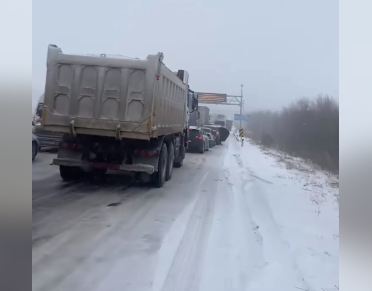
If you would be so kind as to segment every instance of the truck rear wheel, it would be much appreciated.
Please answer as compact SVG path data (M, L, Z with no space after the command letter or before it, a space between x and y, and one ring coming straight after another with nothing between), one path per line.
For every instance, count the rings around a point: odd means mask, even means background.
M182 167L184 158L185 156L185 147L182 143L182 145L180 145L180 148L178 157L176 157L174 163L174 167L178 168Z
M38 151L37 144L36 142L32 142L32 161L34 161L36 157Z
M86 173L89 178L96 182L103 182L105 179L105 175L107 171L107 169L94 169L93 171Z
M183 166L183 159L179 159L181 160L174 162L174 167L179 168Z
M59 167L61 179L62 178L65 181L69 181L76 180L80 178L82 173L80 168L77 167L61 166Z
M153 174L153 182L155 186L159 188L163 186L166 179L166 172L168 156L167 147L165 143L162 144L164 145L162 145L159 157L158 167L158 171Z
M172 142L171 141L168 145L168 158L167 162L166 177L166 181L170 180L172 176L174 160L174 155L175 157L174 150L174 146Z
M199 153L203 154L205 152L205 148L204 143L200 148Z

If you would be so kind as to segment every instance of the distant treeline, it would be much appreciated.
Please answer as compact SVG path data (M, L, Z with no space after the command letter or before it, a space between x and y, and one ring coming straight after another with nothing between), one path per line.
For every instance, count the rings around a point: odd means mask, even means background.
M264 145L277 148L294 155L309 159L318 164L322 167L333 172L338 172L339 162L339 109L338 104L335 100L328 96L319 96L316 100L305 99L301 99L279 112L265 111L260 111L249 114L247 128L251 138Z

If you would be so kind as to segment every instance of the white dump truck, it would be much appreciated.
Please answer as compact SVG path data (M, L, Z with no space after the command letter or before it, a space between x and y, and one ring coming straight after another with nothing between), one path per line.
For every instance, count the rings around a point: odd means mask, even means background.
M107 170L129 172L146 181L152 181L156 187L160 187L171 178L173 166L181 167L184 159L188 140L187 131L189 114L197 108L197 97L189 88L187 71L181 70L173 72L164 65L162 53L148 56L145 60L116 57L72 55L64 54L61 49L54 45L48 45L47 71L44 102L41 123L45 130L64 133L58 152L53 164L59 166L61 177L65 180L77 179L84 173L104 174Z

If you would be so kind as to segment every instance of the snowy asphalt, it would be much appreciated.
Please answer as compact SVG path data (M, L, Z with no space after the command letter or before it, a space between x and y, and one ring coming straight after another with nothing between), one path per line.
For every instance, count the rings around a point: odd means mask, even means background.
M247 143L243 147L231 136L222 146L217 146L204 154L187 154L183 167L174 170L172 179L159 189L133 184L126 177L109 175L105 184L86 181L67 183L61 181L57 167L48 165L54 154L40 153L33 164L33 291L40 291L143 291L195 291L250 290L269 291L286 290L327 291L338 290L338 259L339 243L338 220L338 195L337 178L312 167L297 159Z

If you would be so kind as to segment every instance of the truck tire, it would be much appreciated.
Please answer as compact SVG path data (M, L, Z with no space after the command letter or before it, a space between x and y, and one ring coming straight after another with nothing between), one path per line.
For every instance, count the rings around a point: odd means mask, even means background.
M174 162L174 167L179 168L183 166L183 158L178 161Z
M185 155L185 148L184 144L181 144L180 147L179 156L175 159L174 166L174 167L179 168L183 166L183 162Z
M37 144L36 142L32 142L32 161L34 161L36 157L38 150Z
M105 181L106 176L105 175L107 171L107 169L94 169L93 171L86 173L87 177L89 177L91 179L95 182L101 182Z
M76 167L63 166L59 166L60 174L61 178L65 181L69 181L76 180L80 178L82 173L80 168Z
M174 160L175 153L174 152L174 147L173 142L170 142L168 145L168 157L167 162L166 177L166 181L170 180L172 176Z
M168 154L167 147L165 143L162 144L164 145L162 145L159 157L158 167L158 171L153 174L153 185L159 188L163 186L166 179L166 170L167 166Z

